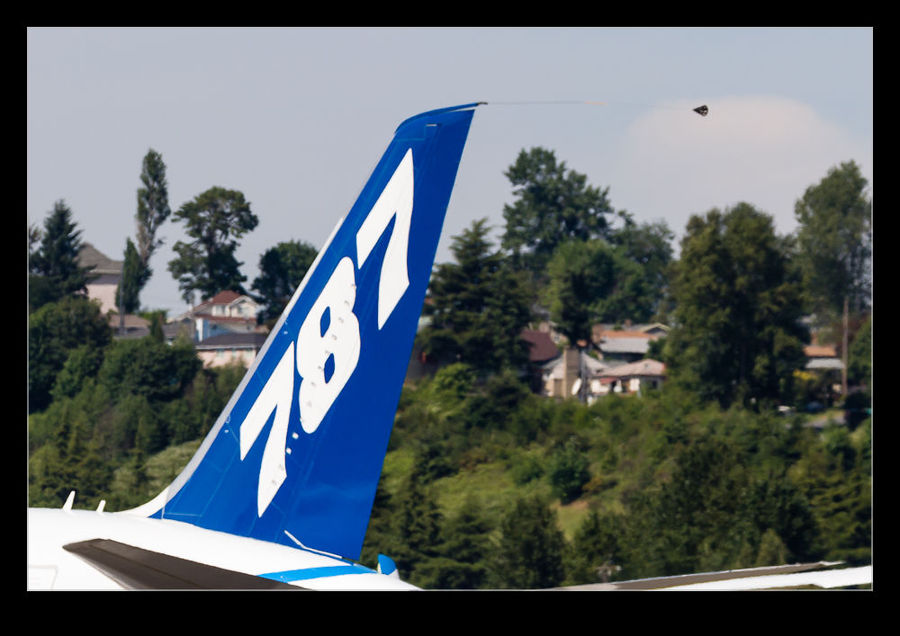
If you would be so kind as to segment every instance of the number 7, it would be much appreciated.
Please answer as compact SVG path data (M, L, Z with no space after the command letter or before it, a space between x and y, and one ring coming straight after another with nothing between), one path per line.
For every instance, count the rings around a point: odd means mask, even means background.
M358 263L357 268L362 267L378 240L387 228L391 219L397 216L386 251L380 275L378 303L378 328L381 329L409 285L407 257L410 228L413 205L413 190L414 176L412 150L409 148L357 233L356 239Z

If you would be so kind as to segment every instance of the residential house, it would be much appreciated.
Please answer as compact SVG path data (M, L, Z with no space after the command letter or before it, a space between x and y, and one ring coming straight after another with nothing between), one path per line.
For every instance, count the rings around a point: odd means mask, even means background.
M594 396L595 385L592 380L607 369L610 365L591 356L586 351L570 347L564 350L558 357L542 365L542 395L563 398L577 396L582 396L590 402Z
M838 357L834 346L813 344L803 347L807 360L805 367L807 371L823 378L830 383L830 391L832 396L838 396L843 393L842 382L842 374L844 367L842 360Z
M92 267L90 274L93 278L86 285L89 298L100 301L101 312L105 314L111 311L118 312L116 301L116 292L122 275L123 261L117 261L109 258L98 250L91 243L83 242L77 259L80 267Z
M592 330L592 340L594 345L600 352L604 361L633 362L644 359L648 354L650 343L666 335L669 329L667 326L657 323L646 325L631 325L627 322L624 329L616 329L612 326L599 324L594 326Z
M268 337L268 333L260 332L241 333L237 332L217 334L195 344L195 349L198 356L206 367L214 367L232 364L240 364L247 368L251 365Z
M249 368L268 336L266 327L257 325L256 317L261 307L250 297L233 291L223 291L197 305L190 310L170 320L162 329L166 340L169 344L180 337L187 337L193 342L198 355L206 366L220 366L238 362Z
M843 363L837 356L835 347L826 345L809 345L804 347L804 353L807 359L805 369L812 371L819 371L834 370L839 371L843 369Z
M610 393L635 394L640 395L649 389L660 389L665 379L665 364L652 359L644 359L636 362L608 367L596 377L597 386L596 395L606 395Z
M249 296L232 291L223 291L210 298L205 300L190 310L172 319L165 330L167 338L173 338L179 330L184 330L184 326L189 325L192 332L192 341L202 342L214 336L229 333L245 333L265 332L264 328L257 325L256 317L261 307Z

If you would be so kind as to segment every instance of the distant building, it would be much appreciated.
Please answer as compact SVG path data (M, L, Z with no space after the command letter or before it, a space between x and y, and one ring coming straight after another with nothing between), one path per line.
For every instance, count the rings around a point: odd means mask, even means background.
M243 333L233 332L214 335L194 345L198 356L206 367L215 367L238 363L248 368L253 362L268 337L267 333L259 332Z
M197 305L190 310L170 320L163 327L164 337L169 344L180 338L187 338L193 342L198 356L206 367L221 366L238 362L249 368L268 336L268 329L258 325L256 317L261 307L251 297L232 291L223 291Z
M843 369L843 363L837 356L835 347L824 345L809 345L804 347L804 353L807 359L805 367L807 370L816 371L835 370L839 371Z
M643 359L647 356L651 342L667 335L669 327L658 323L646 325L631 325L627 323L625 329L617 329L608 325L595 325L592 330L592 340L594 345L601 353L604 361L633 362Z
M520 336L528 343L529 349L529 361L534 364L544 364L560 356L561 354L560 348L554 343L549 332L540 330L531 330L525 329Z
M610 367L599 373L596 379L597 385L596 395L603 395L611 393L642 394L647 390L661 388L665 378L666 367L664 363L650 359L644 359L636 362Z
M592 380L607 369L610 365L572 347L564 349L561 355L543 365L542 382L542 394L551 397L565 398L581 395L591 401L593 391L596 387L592 384Z
M232 291L222 291L211 298L205 300L190 310L172 319L164 329L167 339L173 339L179 331L185 332L189 327L192 341L200 343L220 334L265 332L265 328L257 325L257 315L261 307L251 297Z
M101 312L105 314L110 311L119 312L116 303L116 292L122 275L123 261L117 261L109 258L98 250L90 243L84 242L78 256L78 266L93 268L89 274L94 277L86 284L88 297L99 301L101 306Z

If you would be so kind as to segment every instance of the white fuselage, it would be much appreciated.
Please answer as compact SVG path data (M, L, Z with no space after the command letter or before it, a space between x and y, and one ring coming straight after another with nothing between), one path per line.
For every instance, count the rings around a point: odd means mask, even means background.
M103 590L122 589L121 585L76 555L63 549L64 545L94 539L107 539L150 551L254 576L283 572L300 572L290 583L309 589L326 590L417 589L396 578L358 568L358 572L334 575L349 564L345 561L302 549L210 530L177 521L146 518L123 512L106 512L54 509L29 509L27 550L28 590Z

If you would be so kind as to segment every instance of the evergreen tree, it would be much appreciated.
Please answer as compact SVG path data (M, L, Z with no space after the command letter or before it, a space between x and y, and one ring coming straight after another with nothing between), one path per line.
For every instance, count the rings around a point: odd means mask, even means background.
M79 292L86 292L86 284L91 279L90 268L80 266L78 259L82 247L81 230L77 229L70 209L63 200L58 200L44 224L39 251L31 254L29 263L31 278L31 286L36 293L31 295L32 308L36 309L46 302L52 302ZM35 238L30 234L30 241Z
M368 565L374 569L378 562L378 554L385 554L391 558L395 556L396 539L393 532L394 510L393 500L389 492L384 485L384 474L382 474L377 485L370 517L360 557L360 562Z
M445 540L439 549L438 555L420 563L416 569L416 582L426 589L478 589L486 585L488 570L486 563L489 557L491 549L489 537L490 526L483 518L480 508L473 498L468 497L456 515L448 519L442 531Z
M575 585L609 581L616 575L620 559L619 536L622 532L622 521L618 515L608 514L601 515L597 510L593 510L585 518L574 534L569 566L567 569L569 573L568 579Z
M522 276L512 271L500 253L492 251L485 219L480 219L453 240L452 251L457 262L438 265L431 278L430 298L423 311L432 321L421 333L421 342L426 355L445 363L464 362L481 374L493 372L505 367L518 367L528 361L527 345L520 335L530 320L530 293Z
M543 499L536 496L518 498L509 513L502 518L500 526L501 536L496 553L497 557L493 573L498 587L524 589L552 588L560 585L564 578L563 556L565 541L562 533L557 524L556 516Z
M441 514L429 490L424 483L424 475L418 466L414 466L404 483L402 491L395 504L395 523L394 530L395 542L390 556L395 562L402 578L414 582L416 570L423 561L439 555Z

